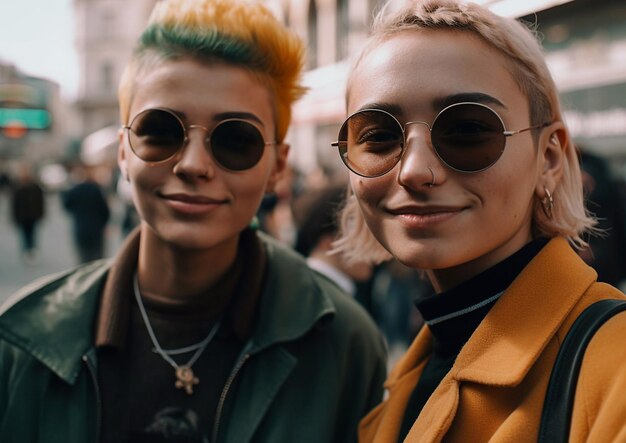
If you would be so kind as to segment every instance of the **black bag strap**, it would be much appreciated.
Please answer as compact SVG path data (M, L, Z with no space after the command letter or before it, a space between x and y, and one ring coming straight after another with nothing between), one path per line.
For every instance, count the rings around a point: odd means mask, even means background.
M577 381L586 347L597 330L610 318L620 312L626 310L626 300L607 299L596 302L585 309L576 320L567 335L560 349L554 366L552 370L546 396L544 402L539 431L538 443L567 443L569 436L572 410Z

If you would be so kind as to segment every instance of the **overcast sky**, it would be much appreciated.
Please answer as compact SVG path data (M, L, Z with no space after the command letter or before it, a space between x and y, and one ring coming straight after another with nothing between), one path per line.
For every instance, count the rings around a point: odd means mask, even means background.
M0 60L14 64L26 73L34 76L48 78L60 84L62 97L69 99L75 98L77 89L78 75L76 52L74 46L74 28L72 6L72 0L0 0Z

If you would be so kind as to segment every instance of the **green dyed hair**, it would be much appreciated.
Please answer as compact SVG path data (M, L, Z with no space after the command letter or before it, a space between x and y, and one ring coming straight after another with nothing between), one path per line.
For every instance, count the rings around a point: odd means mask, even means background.
M118 91L121 120L124 124L128 124L135 83L135 79L159 62L185 57L207 63L224 63L246 69L255 74L263 85L267 87L274 99L274 109L276 121L276 138L279 143L283 141L290 123L292 105L305 91L300 82L304 61L304 45L296 35L280 23L264 5L252 0L169 0L158 2L123 74Z

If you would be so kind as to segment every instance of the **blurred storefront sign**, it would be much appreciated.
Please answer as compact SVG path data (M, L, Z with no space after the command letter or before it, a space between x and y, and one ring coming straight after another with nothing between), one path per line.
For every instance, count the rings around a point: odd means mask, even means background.
M45 129L49 128L52 122L52 118L50 112L45 109L12 108L0 107L0 128L15 127L16 125L28 129Z
M14 163L26 161L36 164L45 162L62 157L64 149L63 121L65 116L61 114L59 87L56 83L44 78L30 76L20 71L12 65L0 61L0 159L5 162Z
M626 157L626 82L607 85L566 92L561 95L562 102L565 109L565 117L575 141L586 146L590 149L607 156L622 158Z

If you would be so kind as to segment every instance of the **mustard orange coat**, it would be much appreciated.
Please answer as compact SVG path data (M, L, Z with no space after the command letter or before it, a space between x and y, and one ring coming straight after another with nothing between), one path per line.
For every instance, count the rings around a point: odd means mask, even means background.
M572 323L585 307L598 300L608 298L624 298L624 294L609 285L596 282L597 274L577 256L565 239L557 238L551 240L529 264L501 297L462 349L453 366L429 399L404 441L408 443L437 442L536 442L540 417L548 381L559 347ZM578 383L570 442L626 442L626 313L621 313L606 323L593 338L586 352ZM365 417L360 423L359 442L396 443L405 407L430 354L431 332L425 326L385 383L389 397Z

